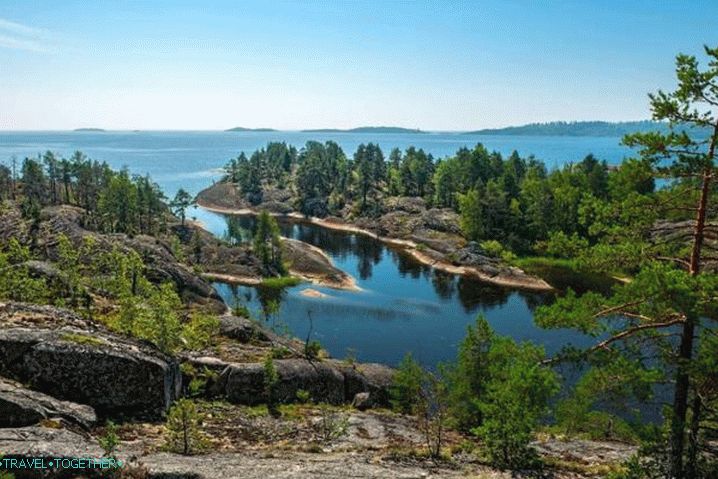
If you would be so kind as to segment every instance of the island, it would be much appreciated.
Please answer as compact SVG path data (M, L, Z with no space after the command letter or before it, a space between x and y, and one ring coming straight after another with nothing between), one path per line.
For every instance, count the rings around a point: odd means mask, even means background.
M387 126L366 126L362 127L358 127L350 129L312 129L300 130L304 133L361 133L384 134L421 134L427 132L417 129L411 129L399 127Z
M72 130L75 132L104 132L107 131L101 128L79 128Z
M618 137L642 131L654 130L667 131L669 127L666 123L648 120L640 121L611 122L601 121L560 121L541 123L534 123L518 126L490 129L484 129L466 132L464 134L489 135L502 135L555 136L594 137Z
M238 127L234 127L223 131L228 132L273 132L277 131L276 129L268 128L254 128Z

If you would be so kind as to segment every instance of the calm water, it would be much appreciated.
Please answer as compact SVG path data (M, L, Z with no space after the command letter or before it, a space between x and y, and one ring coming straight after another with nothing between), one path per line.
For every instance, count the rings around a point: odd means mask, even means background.
M546 299L542 296L494 288L469 279L444 274L418 264L403 254L366 237L324 230L314 225L282 224L283 234L324 248L338 267L355 277L362 291L350 292L314 287L328 296L324 298L308 298L300 294L307 284L287 289L277 298L256 289L238 288L235 292L261 317L262 305L273 299L279 300L279 311L269 318L270 324L304 338L309 330L312 317L312 338L319 340L335 357L343 357L349 352L361 360L396 364L408 350L426 366L454 358L457 345L478 313L484 313L496 330L520 340L532 340L543 344L550 353L571 341L575 345L585 344L585 339L571 331L545 331L533 326L532 309ZM221 166L241 151L250 152L270 141L285 141L300 148L308 140L335 140L350 156L360 143L372 141L380 144L386 153L393 147L405 148L410 145L422 148L438 158L453 154L458 148L481 143L506 155L515 149L523 156L534 155L552 167L579 160L589 153L615 164L631 152L618 145L619 138L599 138L484 136L448 133L375 135L334 133L261 132L0 132L0 161L8 162L13 155L20 159L49 149L67 157L79 149L92 158L106 161L114 168L126 166L133 173L151 175L170 197L180 186L194 194L221 177ZM221 235L226 230L226 218L197 208L192 213L215 234ZM232 288L217 284L218 290L228 300L232 298ZM242 218L244 226L251 230L252 218Z
M467 325L473 324L477 314L484 314L498 332L522 340L532 340L544 344L548 351L556 351L569 342L577 345L589 343L573 331L561 330L546 331L536 327L532 319L532 309L550 298L544 295L512 291L487 285L474 280L441 272L420 264L404 253L365 236L329 230L313 225L281 221L282 234L320 247L331 257L335 265L355 277L361 292L343 291L304 283L280 292L243 287L233 288L226 285L217 285L219 292L230 305L237 296L249 306L256 318L264 318L263 307L274 299L280 304L280 310L265 320L278 331L288 330L302 339L310 333L337 358L350 353L361 360L397 364L407 351L412 351L416 359L430 367L455 357L457 345L465 335ZM254 228L254 217L238 217L242 227L249 232ZM320 291L327 297L313 298L301 294L307 287Z

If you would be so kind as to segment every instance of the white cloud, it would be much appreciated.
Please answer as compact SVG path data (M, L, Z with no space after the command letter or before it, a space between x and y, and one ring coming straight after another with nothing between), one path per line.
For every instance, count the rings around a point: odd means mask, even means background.
M4 48L29 51L43 53L51 53L56 51L56 49L49 40L50 36L50 32L46 30L29 26L15 22L0 18L0 48Z

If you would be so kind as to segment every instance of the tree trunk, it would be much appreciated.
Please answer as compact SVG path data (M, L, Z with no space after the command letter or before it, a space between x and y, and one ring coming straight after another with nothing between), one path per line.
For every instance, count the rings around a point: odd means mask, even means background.
M670 442L671 449L670 462L671 477L678 478L684 478L683 455L685 439L684 434L690 382L689 374L687 369L692 358L695 327L697 320L695 316L691 315L686 318L681 336L681 341L678 359L679 363L674 393L672 424ZM696 216L689 267L689 274L696 277L700 272L700 265L704 234L708 200L713 174L712 162L715 154L715 149L718 138L718 124L714 129L709 149L707 155L707 166L703 169L701 191Z
M689 432L689 440L687 457L687 461L685 469L685 475L686 479L697 479L697 473L698 439L702 408L702 401L698 391L695 391L692 406L692 413L691 424Z

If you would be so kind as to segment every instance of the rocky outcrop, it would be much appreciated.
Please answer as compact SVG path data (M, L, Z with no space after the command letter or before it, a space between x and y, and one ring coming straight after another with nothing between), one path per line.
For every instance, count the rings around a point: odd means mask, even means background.
M91 407L66 401L61 401L45 394L30 390L15 382L0 377L0 428L31 426L45 419L58 418L77 425L87 428L94 424L97 419L94 411Z
M278 382L275 387L275 400L282 402L296 402L298 390L307 391L314 400L335 404L351 403L359 393L368 393L372 407L388 405L388 388L392 381L393 370L385 366L375 364L345 365L335 360L311 361L304 359L285 359L273 361L278 375ZM252 405L268 401L263 363L234 363L228 365L222 373L218 382L222 387L229 402Z
M181 380L178 364L150 345L118 336L63 309L46 306L27 305L20 303L0 304L0 375L22 382L30 388L62 400L71 401L92 406L100 417L141 417L156 418L162 416L171 403L180 394Z
M175 284L178 292L184 300L203 305L216 312L222 312L226 309L223 301L211 284L201 278L175 257L168 242L152 237L141 235L132 237L122 234L103 234L88 230L84 226L87 220L85 211L80 208L66 205L45 207L41 212L39 224L33 226L28 220L23 219L16 205L8 204L0 212L0 240L6 241L13 237L24 244L34 243L34 253L40 256L41 261L31 261L25 264L33 275L44 277L59 285L66 281L65 276L51 264L43 260L54 261L58 259L58 237L63 234L78 248L85 237L92 237L99 251L111 251L114 247L124 252L135 250L143 259L147 267L146 274L150 280L157 283L171 281Z
M285 238L282 243L284 248L284 253L289 264L290 272L294 275L298 276L315 283L330 287L341 289L357 289L355 280L348 274L333 265L329 257L320 249L301 241Z
M243 317L229 315L220 316L220 335L245 343L255 340L262 341L271 341L274 335L258 325L250 319Z

